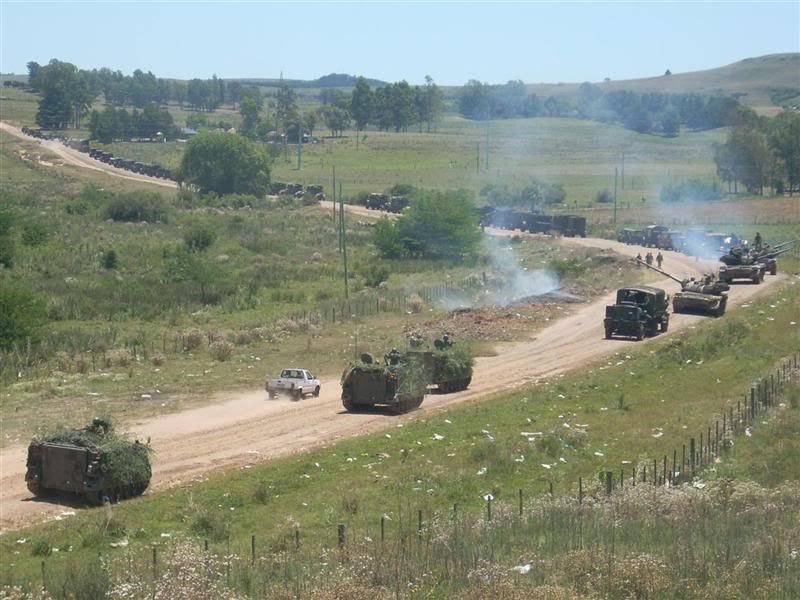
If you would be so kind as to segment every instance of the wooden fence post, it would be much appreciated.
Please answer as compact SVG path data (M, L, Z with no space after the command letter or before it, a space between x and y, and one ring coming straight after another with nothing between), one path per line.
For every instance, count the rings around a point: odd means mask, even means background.
M256 535L252 533L251 538L251 565L254 565L255 561Z
M346 530L344 524L338 524L337 529L337 539L339 548L344 548L346 541Z
M521 488L518 490L519 500L519 516L522 517L523 515L523 491Z
M583 494L582 477L579 477L579 492L578 496L579 502L579 506L582 506L583 500Z
M609 496L612 494L613 486L613 472L609 471L606 471L606 495Z
M423 515L422 510L418 510L418 541L422 541L423 519Z
M385 515L382 515L380 521L380 533L381 539L380 537L382 544L385 540Z

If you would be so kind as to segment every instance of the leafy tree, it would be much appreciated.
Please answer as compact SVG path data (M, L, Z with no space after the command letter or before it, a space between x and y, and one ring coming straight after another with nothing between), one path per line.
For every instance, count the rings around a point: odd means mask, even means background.
M231 102L234 109L236 109L236 105L240 102L241 98L242 86L240 82L236 81L231 81L227 86L228 96Z
M394 221L385 220L380 222L376 228L374 242L384 257L404 257L460 260L466 255L472 255L476 252L480 238L480 234L473 202L470 194L463 191L443 192L431 191L421 194L411 205L408 211Z
M202 253L193 252L184 246L172 249L165 249L164 253L165 265L165 273L168 278L174 281L187 281L197 285L200 295L200 302L205 305L211 301L210 288L214 283L218 283L224 278L224 274L218 265Z
M44 302L37 296L27 289L9 286L5 284L0 287L0 348L9 349L16 343L26 342L28 340L35 340L39 329L45 322L45 309Z
M783 112L775 117L771 122L768 128L768 139L770 147L780 162L781 180L784 176L788 184L788 190L791 196L794 190L800 187L800 114L792 112Z
M255 137L257 126L259 122L259 108L257 103L251 96L247 96L242 99L240 106L240 112L242 116L242 122L240 129L241 133L246 136L251 138Z
M350 102L350 110L357 132L362 131L370 121L373 114L373 94L365 78L363 77L358 77L356 84L352 92Z
M196 186L202 193L213 192L221 195L233 193L262 195L266 192L269 181L269 162L262 149L242 135L223 132L206 131L197 134L187 143L180 169L181 178L185 183Z
M433 79L430 75L425 75L425 85L422 89L419 97L420 101L417 107L417 113L421 122L426 123L427 131L429 134L433 128L434 123L438 121L443 110L443 98L441 90L435 83Z
M94 97L89 88L85 74L77 69L75 65L53 59L45 67L40 67L35 63L29 64L29 71L34 73L35 88L41 95L36 116L36 123L45 129L59 129L72 125L78 128L83 116L90 106Z
M320 110L322 118L334 137L341 136L344 130L348 128L351 120L349 112L347 110L333 106L323 106Z
M292 121L296 121L298 113L296 94L294 90L284 83L278 90L276 94L276 116L279 126L285 128Z
M390 102L392 118L392 124L396 132L405 131L414 122L415 116L412 89L406 81L402 80L391 85L391 98Z
M667 137L678 137L680 130L680 119L678 111L673 107L671 106L661 114L659 123L659 127L663 135Z

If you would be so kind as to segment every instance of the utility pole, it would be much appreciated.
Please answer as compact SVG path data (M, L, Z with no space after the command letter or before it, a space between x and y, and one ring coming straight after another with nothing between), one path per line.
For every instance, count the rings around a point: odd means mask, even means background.
M615 167L614 191L614 203L613 222L615 226L617 222L617 201L618 179L618 174L619 168Z
M480 172L480 142L477 142L476 163L476 172Z
M489 160L489 123L490 117L488 108L487 108L486 131L486 153L485 166L487 173L489 170L490 163Z
M339 252L343 252L343 245L342 241L343 233L343 216L342 195L342 184L340 180L339 185L339 200L340 204L339 217L339 222L337 227L338 237L338 246ZM336 202L336 192L334 189L334 205Z
M347 270L347 254L345 228L346 230L345 212L342 193L341 183L340 181L339 188L340 211L341 233L341 240L343 260L345 293L345 298L349 300L348 268Z
M297 171L301 170L302 166L302 146L303 130L302 125L298 122L298 133L297 156Z
M623 191L625 188L625 154L623 151L622 155L621 176L621 187Z
M332 192L333 216L334 224L336 221L336 177L335 164L332 167Z

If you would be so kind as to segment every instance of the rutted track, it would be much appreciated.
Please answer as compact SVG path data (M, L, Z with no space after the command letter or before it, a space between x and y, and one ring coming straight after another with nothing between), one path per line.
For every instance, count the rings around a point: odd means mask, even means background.
M528 341L500 348L496 356L477 358L473 380L469 390L447 395L429 394L418 411L399 417L377 412L351 414L344 412L339 399L340 389L338 380L323 381L321 397L295 402L284 400L267 401L263 390L217 394L211 405L137 423L130 429L142 439L150 437L155 451L153 489L161 489L202 477L215 469L232 468L329 444L337 439L376 431L426 413L571 370L626 347L639 347L636 343L604 339L602 323L604 308L613 298L612 292L540 331L536 337ZM32 500L24 485L25 447L4 448L0 462L0 529L5 532L32 524L62 511L63 506ZM702 262L675 252L664 252L666 268L679 277L695 275L717 264ZM768 277L763 285L740 285L732 287L728 307L732 308L767 290L783 277ZM562 243L611 249L624 255L633 256L644 249L607 240L573 238ZM672 314L669 334L704 319L700 316ZM669 279L654 283L674 294L678 286ZM365 216L377 216L375 212L358 207L348 207L348 212ZM128 178L148 180L152 178L118 174L114 168L103 165L102 171ZM508 385L506 374L511 370L517 375L514 385ZM86 156L86 161L76 161L77 166L96 167L83 162L96 162ZM161 179L152 182L166 185Z

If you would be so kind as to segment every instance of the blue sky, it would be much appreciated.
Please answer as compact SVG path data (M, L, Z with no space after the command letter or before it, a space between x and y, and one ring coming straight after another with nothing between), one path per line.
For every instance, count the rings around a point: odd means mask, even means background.
M440 84L461 84L471 78L496 83L519 78L526 82L591 81L658 75L668 68L675 72L710 68L763 54L800 51L800 2L704 3L422 3L338 3L60 2L38 3L1 1L0 71L22 73L29 59L44 63L55 56L84 68L107 66L128 73L138 67L164 77L274 77L309 79L332 72L359 74L391 81L403 79L419 84L428 73Z

